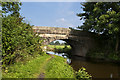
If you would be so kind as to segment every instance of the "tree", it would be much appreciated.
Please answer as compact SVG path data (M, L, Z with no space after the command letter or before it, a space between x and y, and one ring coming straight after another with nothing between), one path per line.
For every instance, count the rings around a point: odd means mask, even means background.
M48 44L53 45L54 45L54 42L53 41Z
M55 45L60 45L59 41L57 41L56 40Z
M7 65L9 65L15 62L16 60L16 59L20 58L24 59L28 57L28 55L31 56L38 54L41 54L42 52L41 47L40 49L41 43L43 41L41 41L39 36L34 33L32 27L34 27L29 24L26 24L19 14L19 12L18 12L20 8L18 7L20 6L16 6L14 4L19 5L18 1L17 3L12 2L8 2L8 3L4 5L4 4L1 4L5 6L4 7L3 11L7 12L5 13L10 13L8 15L4 14L3 18L2 19L2 63L4 68ZM10 7L7 5L14 6L15 6L15 7ZM15 9L15 10L12 9L16 8ZM8 12L13 12L11 13Z
M83 10L84 12L85 10L85 13L81 13L77 14L80 18L81 16L81 19L85 20L85 21L81 27L79 25L78 28L79 28L83 30L84 30L97 33L100 34L101 34L111 37L109 38L116 41L114 41L115 43L115 51L118 52L118 48L120 44L119 39L120 41L120 23L119 25L120 21L120 2L95 2L89 3L91 2L85 2L87 3L82 3L83 7L82 6Z
M1 2L2 6L2 12L4 13L3 16L7 15L5 14L8 13L12 16L16 16L19 17L20 15L19 11L21 8L19 7L23 4L20 2Z

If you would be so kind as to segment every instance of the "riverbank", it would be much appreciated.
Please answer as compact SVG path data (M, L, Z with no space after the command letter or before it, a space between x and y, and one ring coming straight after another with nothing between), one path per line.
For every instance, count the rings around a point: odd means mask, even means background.
M73 68L69 65L67 64L66 59L65 59L62 57L54 55L56 56L47 64L45 74L46 75L45 78L75 78L75 76Z
M24 64L20 63L15 63L17 64L11 65L12 66L6 68L6 70L2 72L2 78L71 78L75 78L74 73L74 72L71 66L66 63L66 59L65 59L62 57L58 56L54 56L54 57L46 54L42 56L37 56L36 58L29 61ZM43 75L44 76L40 77L41 75L42 73Z
M120 52L117 53L113 52L105 53L107 52L103 52L99 51L101 50L97 51L92 50L90 51L86 54L86 57L92 60L96 60L94 59L98 60L96 59L100 60L112 62L120 62Z
M93 76L89 75L85 70L86 70L83 66L81 69L81 66L79 71L72 70L74 69L68 64L67 63L67 59L60 56L49 54L45 54L43 55L38 55L37 57L25 62L24 64L22 63L16 63L8 67L6 67L6 69L2 71L2 76L3 80L5 80L7 78L12 78L10 79L15 78L38 78L45 79L43 78L47 79L50 78L54 79L58 78L61 79L65 78L70 79L80 79L91 80L91 77Z

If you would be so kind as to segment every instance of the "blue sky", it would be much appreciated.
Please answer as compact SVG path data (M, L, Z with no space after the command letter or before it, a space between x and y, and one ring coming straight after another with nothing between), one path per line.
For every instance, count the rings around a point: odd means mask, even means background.
M26 22L30 23L31 25L40 26L56 27L62 27L66 28L71 27L75 28L76 27L79 25L79 26L82 25L82 24L84 21L79 20L79 17L75 15L78 13L79 13L83 12L81 7L80 2L23 2L23 6L22 4L21 9L20 11L21 15L25 17Z

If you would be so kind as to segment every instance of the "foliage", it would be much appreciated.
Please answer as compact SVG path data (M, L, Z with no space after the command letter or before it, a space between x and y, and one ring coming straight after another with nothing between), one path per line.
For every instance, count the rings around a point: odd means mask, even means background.
M6 78L37 78L38 76L41 72L41 70L43 66L43 64L47 62L47 60L51 57L48 55L41 56L39 55L35 58L31 57L31 60L27 61L25 64L21 63L15 63L14 65L7 67L6 66L5 72L4 70L2 74L3 76L1 77Z
M60 53L58 52L60 52L64 53L63 52L67 53L71 50L71 46L69 45L48 45L48 49L47 47L48 51L52 51Z
M57 41L56 40L55 45L60 45L59 41Z
M19 12L21 8L19 7L23 4L20 2L1 2L2 9L2 13L4 13L3 16L6 16L6 13L9 13L9 15L19 17L20 15L20 13Z
M120 39L120 24L119 26L120 20L120 2L95 2L89 3L91 2L85 2L87 3L82 3L83 7L83 11L86 11L83 13L77 14L80 18L81 16L81 19L85 20L84 24L80 27L77 28L81 28L81 29L93 32L100 34L101 34L105 35L109 37L109 40L113 40L114 42L113 41L114 45L114 51L118 52L119 49L118 49L120 45L119 41ZM111 46L110 44L109 46Z
M19 18L8 16L4 18L3 17L2 26L2 47L3 45L2 50L3 55L2 53L3 60L2 58L3 65L6 64L12 64L10 63L14 62L15 58L24 57L26 57L27 53L28 54L32 55L32 52L40 50L38 51L41 51L39 46L41 45L39 39L40 41L40 38L34 34L32 30L32 26L31 26L28 24L21 22L19 22Z
M53 45L54 45L54 42L53 41L48 44Z
M94 59L94 58L97 59L104 59L105 57L105 55L104 50L103 50L100 48L95 48L93 49L88 51L88 54L87 52L86 57L90 57Z
M16 2L2 2L3 17L2 20L2 54L2 65L4 69L3 70L3 78L36 78L40 72L42 67L44 63L46 63L49 58L50 60L50 56L41 56L38 54L42 54L42 51L40 47L41 46L41 42L40 37L33 33L32 26L31 26L28 24L24 23L23 18L24 17L21 17L19 12L21 4L22 3ZM53 78L53 77L58 78L75 78L72 67L65 63L65 62L64 58L58 57L54 57L48 64L46 70L46 77ZM19 60L24 62L24 59L28 59L26 58L31 58L31 60L25 63L19 62ZM33 56L39 56L35 59L32 59L35 57ZM59 44L57 41L56 44ZM18 63L15 63L16 62Z
M107 60L111 60L114 61L112 60L116 61L120 61L120 54L118 53L113 52L115 51L110 51L109 49L108 53L106 50L96 48L94 49L89 51L86 55L88 57L95 59L100 59Z
M114 53L109 53L107 57L111 60L113 60L120 61L120 54L115 53L113 52Z
M40 37L38 36L34 33L33 34L32 26L29 25L24 22L22 17L21 16L17 14L15 16L15 13L18 13L20 8L19 9L20 3L16 2L15 3L13 2L3 2L2 4L3 8L3 12L4 10L5 12L10 14L3 16L2 21L2 58L3 56L2 61L3 67L6 67L4 66L12 64L16 61L18 61L23 60L23 59L28 57L28 55L32 55L31 56L38 54L41 54L42 52L41 47L40 49L41 43L43 41L40 41ZM34 55L33 53L34 51ZM9 13L10 12L12 13Z
M39 54L36 58L30 57L28 58L32 59L26 62L22 62L16 63L10 66L6 67L4 71L2 73L3 76L1 77L6 78L38 78L39 74L42 73L43 70L41 69L45 66L46 66L45 69L45 78L69 78L73 79L71 78L75 79L75 78L84 80L85 79L90 80L91 76L85 71L85 68L81 68L78 72L77 71L75 75L73 69L70 65L67 64L65 59L64 58L59 56L54 56L52 59L49 55L45 55L41 56Z
M62 57L58 56L57 56L51 60L47 65L45 73L45 76L46 74L45 78L75 78L74 73L72 67L65 63L66 60Z
M76 78L80 80L92 80L92 76L88 74L89 73L84 70L86 70L83 66L81 69L80 68L78 72L76 72Z

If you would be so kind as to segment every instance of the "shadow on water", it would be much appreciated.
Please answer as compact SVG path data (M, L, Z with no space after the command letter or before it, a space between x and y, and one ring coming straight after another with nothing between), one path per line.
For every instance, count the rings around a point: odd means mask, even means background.
M93 59L77 56L70 56L66 53L57 53L48 51L47 53L57 55L62 57L67 58L68 65L69 63L73 68L76 72L77 71L82 67L85 67L88 73L92 75L93 78L120 78L120 62L109 61L105 61L100 59Z
M89 73L90 74L94 77L92 78L120 78L120 65L118 61L117 63L115 62L108 61L93 59L95 60L92 59L80 57L75 56L73 57L72 57L70 65L75 69L73 70L77 70L76 71L80 68L83 67L87 68L86 69Z

